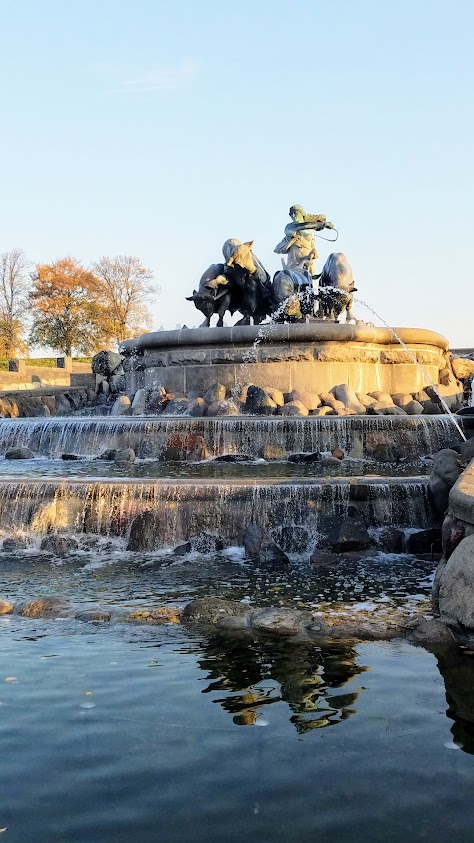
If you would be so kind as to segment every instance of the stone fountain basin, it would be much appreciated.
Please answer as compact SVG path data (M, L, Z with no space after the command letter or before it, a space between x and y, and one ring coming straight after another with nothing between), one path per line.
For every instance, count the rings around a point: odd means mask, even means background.
M437 385L440 371L446 366L445 354L449 342L441 335L425 328L393 328L409 350L402 348L388 328L314 321L309 323L219 328L202 328L152 332L124 343L121 349L127 358L127 388L133 392L140 387L161 384L171 391L184 394L191 390L204 391L217 381L230 389L244 383L277 388L285 393L293 390L325 392L340 384L347 384L357 392L383 391L391 394L416 392L428 384L428 378Z

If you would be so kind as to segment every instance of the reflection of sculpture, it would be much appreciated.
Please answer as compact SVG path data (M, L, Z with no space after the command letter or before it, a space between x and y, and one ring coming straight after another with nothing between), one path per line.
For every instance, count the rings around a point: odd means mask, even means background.
M282 257L283 269L302 272L307 271L311 276L315 276L315 261L318 255L315 245L314 236L312 232L321 230L325 228L334 229L333 223L327 222L325 215L315 215L307 214L300 205L295 205L290 208L290 216L292 220L285 228L285 238L273 249L276 254L287 255L286 263Z
M334 689L343 686L366 669L356 663L356 652L354 648L341 644L332 644L330 650L326 651L310 643L298 645L293 641L267 641L259 639L213 634L203 644L205 655L198 661L201 669L206 670L211 681L203 693L221 691L223 697L215 700L233 716L233 721L238 725L254 725L265 707L282 700L287 703L292 713L290 721L299 733L335 724L355 713L353 706L358 696L358 690L333 694ZM263 680L271 679L274 687L264 688L260 687Z
M343 253L331 253L324 266L320 277L318 294L319 306L317 317L325 319L331 319L337 322L340 314L345 310L347 322L354 318L352 313L353 295L356 290L351 269L346 258Z
M204 326L209 326L211 317L216 312L219 317L217 325L222 327L224 314L227 310L232 314L238 310L244 315L237 325L249 325L252 318L255 324L260 324L271 311L271 292L270 277L252 250L252 242L243 243L234 239L229 239L224 243L223 250L225 264L215 264L210 266L200 279L199 288L186 300L194 301L195 305L205 316Z

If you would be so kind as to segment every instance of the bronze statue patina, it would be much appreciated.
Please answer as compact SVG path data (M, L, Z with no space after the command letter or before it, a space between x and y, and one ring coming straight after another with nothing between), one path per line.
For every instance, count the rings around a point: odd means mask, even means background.
M284 239L275 247L274 252L286 256L286 261L282 258L283 269L300 272L308 271L311 276L316 275L315 262L318 256L315 244L314 232L326 229L334 229L334 225L326 220L325 215L307 214L300 205L295 205L290 208L289 214L292 220L284 229Z
M352 308L354 286L352 271L343 253L332 253L327 260L320 275L315 274L315 261L318 256L315 246L314 233L326 229L336 230L323 214L307 214L300 205L290 207L291 222L285 228L285 237L274 250L277 254L286 255L282 260L283 268L276 272L272 280L262 264L253 251L253 241L242 242L232 238L225 241L222 249L224 262L211 265L201 277L198 289L188 298L206 316L202 326L210 326L210 320L214 313L218 315L217 327L222 327L225 313L242 312L242 317L236 325L260 324L267 316L271 316L273 321L303 321L314 315L315 301L319 302L316 318L337 321L342 312L346 311L346 321L353 319ZM312 282L320 278L317 294Z

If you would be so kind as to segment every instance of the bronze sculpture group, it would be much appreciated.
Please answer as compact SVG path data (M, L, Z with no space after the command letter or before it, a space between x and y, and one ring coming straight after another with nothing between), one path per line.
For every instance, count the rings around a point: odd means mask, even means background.
M205 316L204 326L210 326L211 316L218 314L217 327L223 326L225 313L238 311L243 314L237 325L261 324L269 315L276 322L297 322L313 318L337 321L342 312L346 311L346 322L353 319L352 306L355 287L350 267L343 253L331 253L320 274L316 274L316 261L318 254L315 245L315 232L325 229L335 230L333 224L327 221L325 216L306 214L300 205L290 207L291 222L285 227L283 240L274 248L275 253L282 255L282 269L276 272L272 280L252 249L253 241L243 243L231 238L223 244L223 262L211 265L202 275L198 289L188 298Z

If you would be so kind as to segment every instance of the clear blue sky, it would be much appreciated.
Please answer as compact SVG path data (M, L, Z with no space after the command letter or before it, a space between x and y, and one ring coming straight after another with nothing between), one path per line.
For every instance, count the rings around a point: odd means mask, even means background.
M198 324L200 315L186 300L206 266L219 260L225 238L255 239L255 251L271 273L280 265L272 249L281 238L290 205L298 203L311 213L325 213L341 231L337 249L347 253L361 295L393 325L428 327L446 334L453 345L474 345L471 231L473 224L473 150L474 6L472 2L329 0L258 0L238 2L139 0L0 0L1 186L0 251L22 246L32 261L49 261L70 253L87 264L103 255L135 254L153 269L161 291L154 307L155 325ZM321 265L332 247L320 240ZM356 314L370 319L359 306Z

